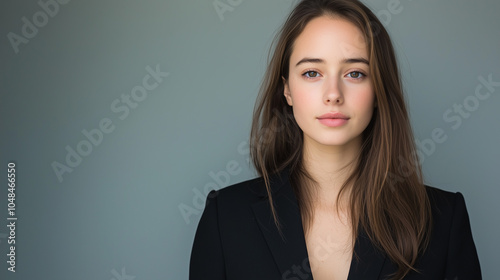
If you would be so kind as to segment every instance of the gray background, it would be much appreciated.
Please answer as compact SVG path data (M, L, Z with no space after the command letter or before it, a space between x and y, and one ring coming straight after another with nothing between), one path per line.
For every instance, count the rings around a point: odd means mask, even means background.
M132 279L186 279L192 242L207 190L218 183L223 186L254 177L254 173L248 162L247 142L253 106L265 67L268 49L274 34L296 0L221 1L233 9L218 16L212 0L72 1L60 7L27 43L20 43L17 54L7 36L9 31L22 36L23 16L33 23L33 15L42 10L37 1L7 1L0 3L1 66L0 95L1 154L0 187L0 279ZM474 95L480 76L500 82L500 32L500 2L495 0L419 1L403 0L393 8L388 0L365 0L366 4L382 18L396 44L416 137L420 141L430 138L434 129L441 128L447 136L445 143L434 143L435 147L426 154L423 164L427 183L448 190L462 192L465 197L485 279L497 279L500 228L498 198L500 194L500 114L500 86L489 97L474 104ZM17 273L6 272L7 164L11 159L17 163ZM60 182L51 166L54 161L64 164L68 145L74 149L87 138L80 131L98 128L99 122L108 117L115 128L69 173L64 173ZM121 120L122 113L113 112L110 105L123 94L128 96L148 73L145 68L157 66L169 75ZM444 119L443 114L464 101L473 109L465 118L452 111L453 123ZM238 166L227 178L223 176L228 164ZM183 216L180 209L191 209L191 215ZM462 121L459 127L452 129L457 117Z

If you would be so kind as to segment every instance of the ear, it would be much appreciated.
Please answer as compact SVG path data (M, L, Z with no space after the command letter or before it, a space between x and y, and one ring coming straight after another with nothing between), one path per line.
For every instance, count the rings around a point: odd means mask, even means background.
M287 80L282 76L282 78L284 86L284 95L286 99L289 106L293 106L292 98L290 92Z

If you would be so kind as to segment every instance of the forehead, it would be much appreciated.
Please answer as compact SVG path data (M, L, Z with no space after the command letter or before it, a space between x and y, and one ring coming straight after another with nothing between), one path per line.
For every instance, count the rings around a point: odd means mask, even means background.
M320 57L326 60L340 60L352 57L362 57L368 59L368 53L366 43L362 32L352 23L342 18L327 16L322 16L311 20L306 26L300 35L298 36L293 45L293 49L290 60L291 63L296 62L305 56L312 57Z

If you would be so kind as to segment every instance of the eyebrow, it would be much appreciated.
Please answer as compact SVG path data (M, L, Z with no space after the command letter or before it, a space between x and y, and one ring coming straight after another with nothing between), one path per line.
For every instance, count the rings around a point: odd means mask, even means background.
M363 58L345 58L341 60L341 63L345 64L362 63L369 65L369 61L367 59ZM296 67L304 63L320 63L324 64L325 62L323 59L319 58L308 58L306 57L299 61L295 66Z

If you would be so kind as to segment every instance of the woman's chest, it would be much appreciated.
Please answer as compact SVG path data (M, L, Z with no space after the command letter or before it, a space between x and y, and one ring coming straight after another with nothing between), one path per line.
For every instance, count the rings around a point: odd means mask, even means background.
M348 276L353 253L352 230L346 219L341 219L327 215L315 214L314 221L306 237L306 244L312 273L315 280L345 280Z

